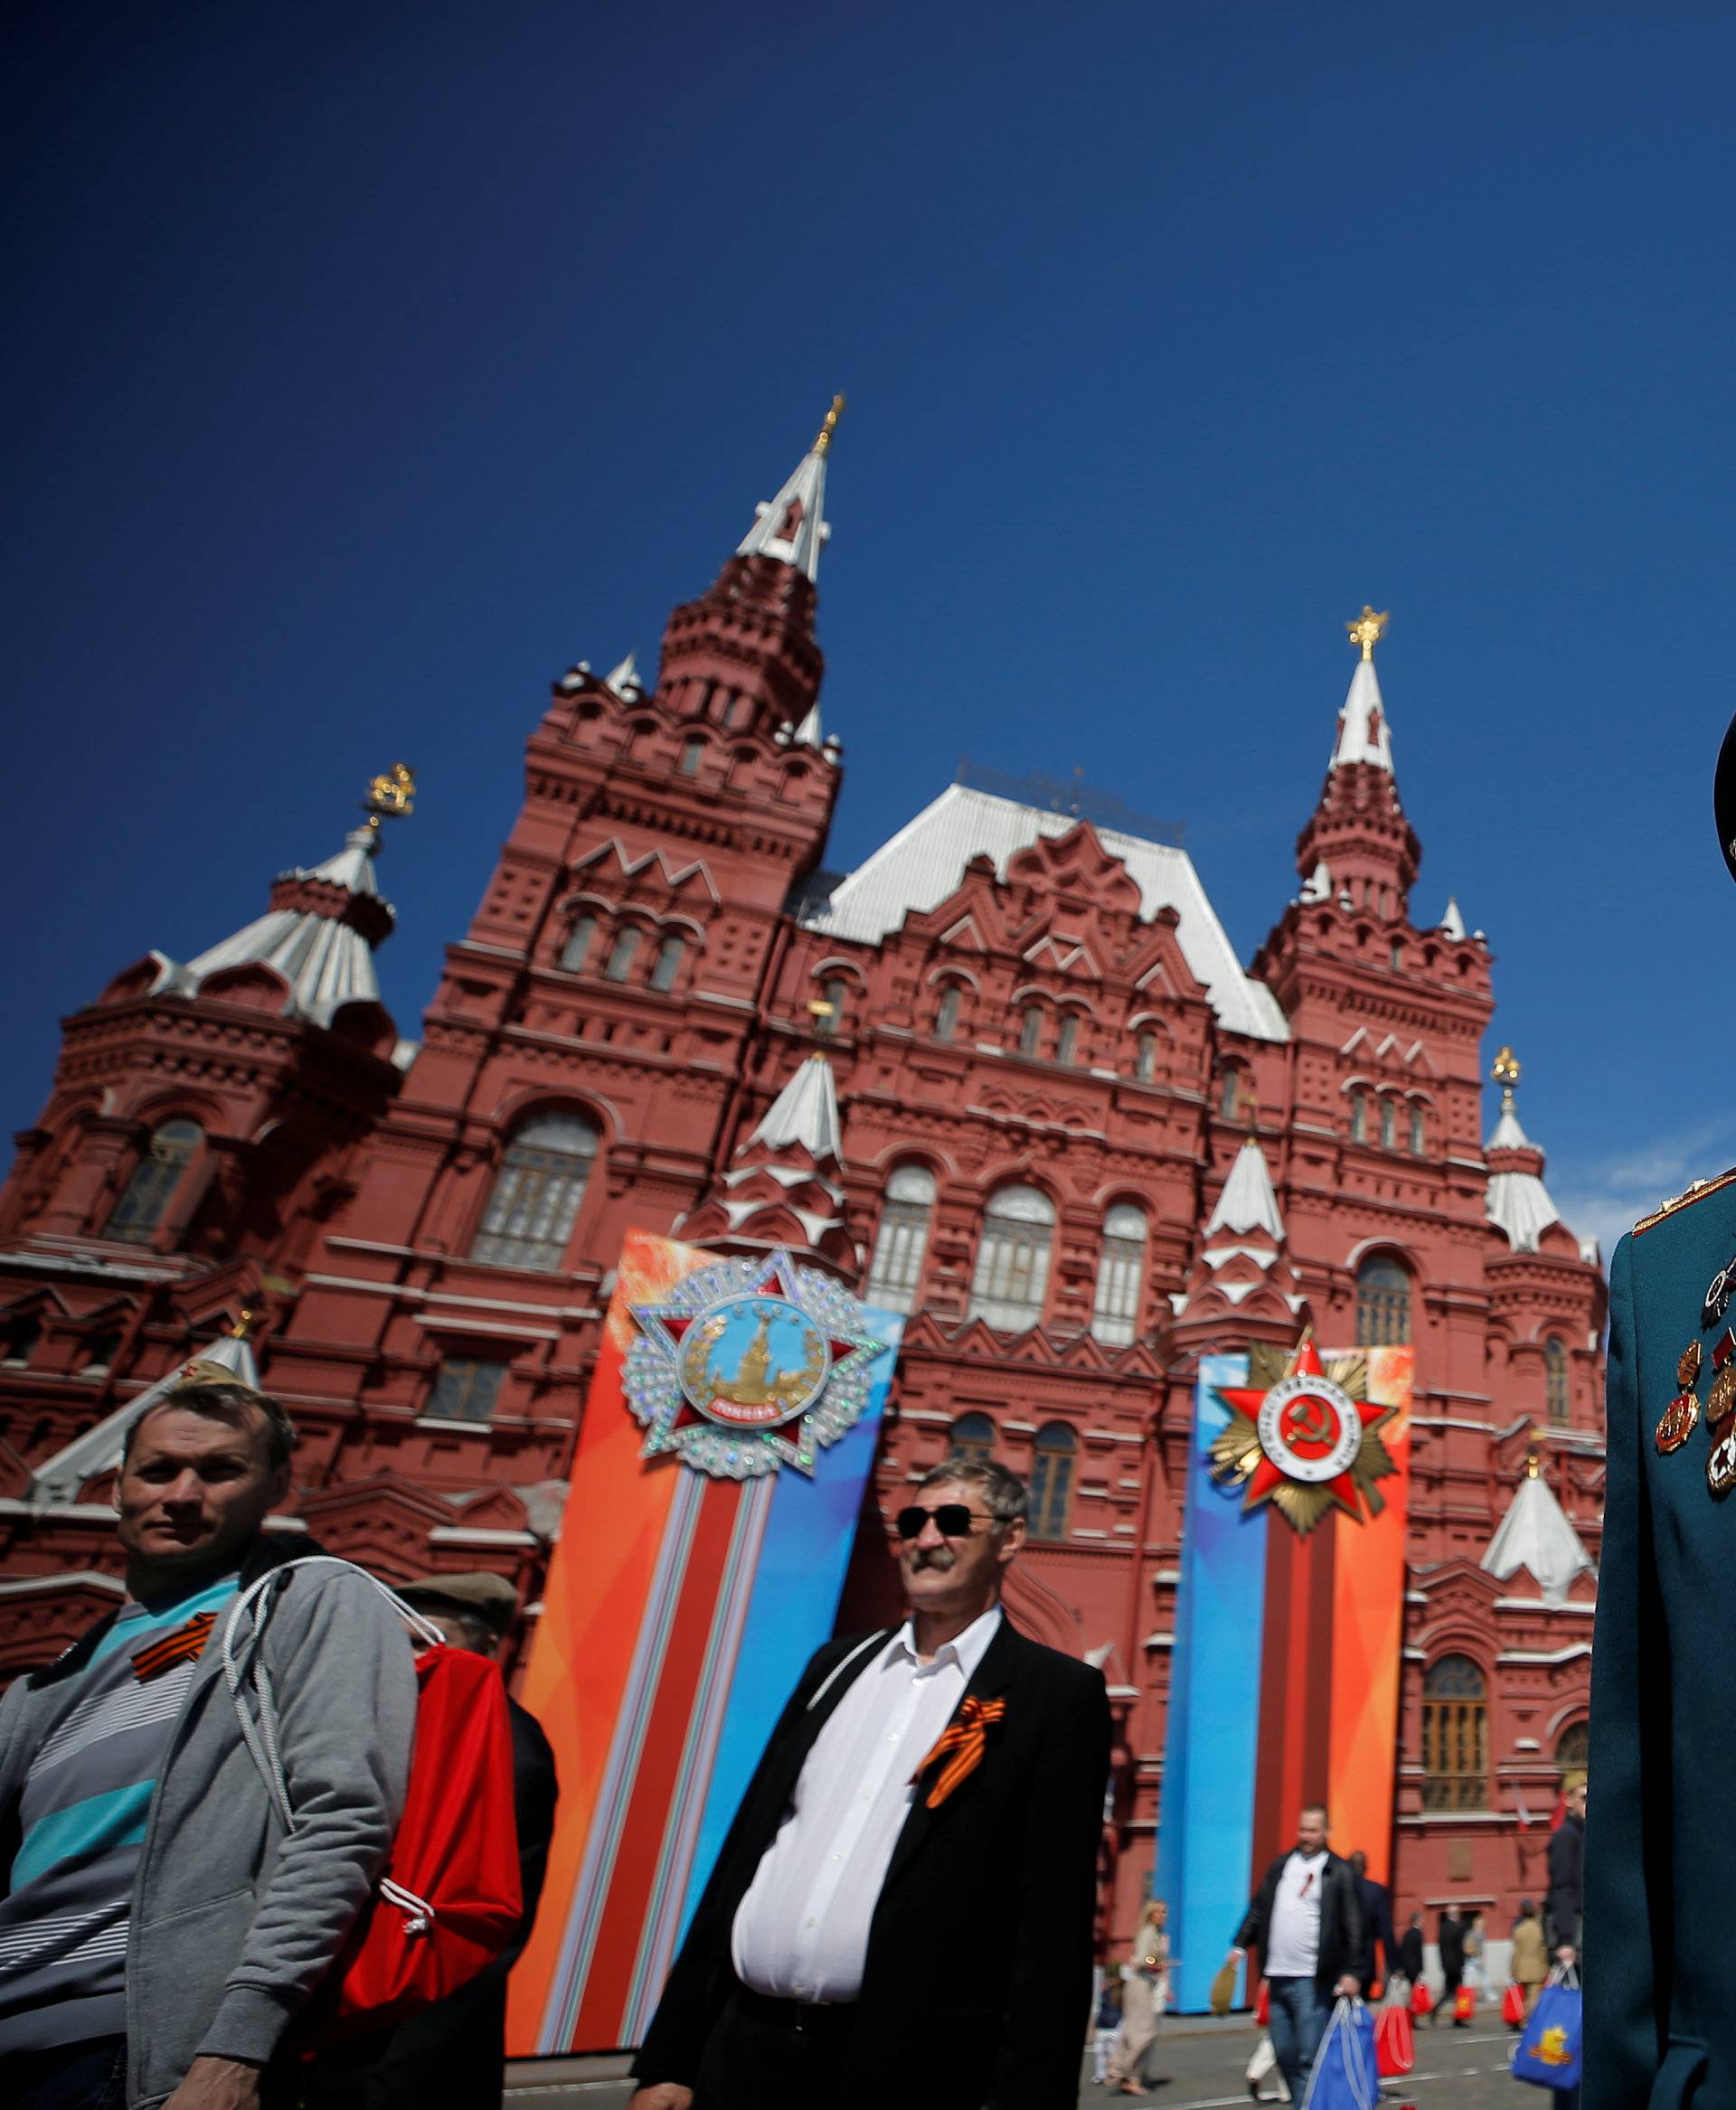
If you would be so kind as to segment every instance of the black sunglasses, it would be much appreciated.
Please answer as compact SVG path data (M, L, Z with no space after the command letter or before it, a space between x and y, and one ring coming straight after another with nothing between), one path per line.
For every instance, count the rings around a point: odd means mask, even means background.
M944 1537L961 1538L969 1536L976 1521L993 1524L993 1518L981 1517L963 1503L943 1503L931 1509L912 1504L900 1511L894 1521L897 1534L901 1540L915 1540L930 1520Z

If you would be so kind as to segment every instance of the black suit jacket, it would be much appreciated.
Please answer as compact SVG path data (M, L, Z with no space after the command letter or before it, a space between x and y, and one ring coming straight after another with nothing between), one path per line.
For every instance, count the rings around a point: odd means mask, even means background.
M1316 1985L1327 1997L1336 1979L1347 1973L1364 1982L1373 1976L1372 1954L1357 1878L1346 1860L1328 1851L1323 1881ZM1271 1862L1235 1937L1235 1946L1258 1949L1264 1971L1271 1911L1280 1877L1290 1855L1288 1851Z
M1585 1828L1581 1820L1569 1813L1548 1842L1547 1861L1550 1881L1543 1906L1544 1925L1552 1945L1580 1945Z
M919 1794L902 1826L872 1920L855 2021L826 2096L828 2110L1074 2110L1090 1999L1097 1868L1109 1769L1110 1721L1104 1680L1096 1668L1028 1640L1003 1618L964 1696L1006 1700L1005 1719L990 1730L983 1761L936 1811ZM632 2070L639 2082L693 2084L707 2038L734 1986L730 1939L737 1909L787 1813L806 1758L843 1694L889 1640L891 1631L830 1643L812 1658L773 1733L725 1842Z
M1374 1945L1378 1942L1381 1947L1382 1973L1389 1976L1398 1968L1399 1944L1392 1922L1389 1888L1364 1875L1360 1880L1360 1895L1364 1915L1365 1938L1372 1966Z

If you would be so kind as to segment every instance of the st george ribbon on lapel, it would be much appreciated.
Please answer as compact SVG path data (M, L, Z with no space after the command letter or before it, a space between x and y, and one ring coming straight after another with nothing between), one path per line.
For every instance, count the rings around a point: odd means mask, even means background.
M910 1777L914 1785L936 1766L941 1768L930 1787L925 1805L931 1810L939 1808L980 1763L986 1748L987 1729L1005 1718L1006 1703L1003 1698L987 1701L967 1696L952 1721Z

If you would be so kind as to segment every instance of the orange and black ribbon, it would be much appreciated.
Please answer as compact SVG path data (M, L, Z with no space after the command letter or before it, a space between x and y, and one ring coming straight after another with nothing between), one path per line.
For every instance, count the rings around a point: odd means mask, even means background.
M986 1751L987 1729L1004 1719L1007 1706L1004 1698L986 1701L968 1696L949 1725L911 1776L914 1785L934 1768L939 1768L926 1799L929 1809L939 1808L980 1763Z
M198 1659L217 1615L211 1610L193 1615L184 1625L164 1635L135 1653L131 1659L135 1677L143 1682L156 1677L181 1663Z

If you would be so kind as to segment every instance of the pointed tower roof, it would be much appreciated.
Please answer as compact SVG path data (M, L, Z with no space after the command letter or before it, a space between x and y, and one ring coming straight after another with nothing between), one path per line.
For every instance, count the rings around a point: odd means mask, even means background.
M118 1466L127 1429L182 1384L204 1380L235 1382L255 1391L261 1389L257 1362L247 1335L252 1315L245 1311L231 1333L202 1348L196 1355L176 1364L156 1383L116 1409L33 1470L25 1497L33 1503L75 1500L86 1482Z
M831 531L824 514L826 457L832 438L844 406L844 396L837 395L813 445L773 500L756 506L756 522L738 546L738 556L769 556L789 564L816 582L821 549Z
M636 655L630 651L623 660L617 664L605 678L607 686L625 700L630 692L643 692L643 683L637 669Z
M798 1144L806 1148L817 1164L842 1162L842 1143L834 1072L827 1058L816 1050L797 1069L754 1131L750 1140L778 1149Z
M1543 1233L1561 1219L1543 1182L1544 1153L1529 1140L1518 1120L1514 1100L1522 1067L1510 1047L1501 1048L1490 1074L1504 1088L1500 1116L1486 1147L1491 1173L1486 1197L1486 1214L1504 1232L1514 1252L1536 1252Z
M1461 941L1467 937L1467 930L1456 898L1449 896L1445 911L1437 928L1453 941Z
M1250 1133L1235 1158L1207 1222L1182 1292L1173 1298L1175 1338L1186 1349L1198 1351L1256 1338L1289 1342L1303 1304L1285 1246L1285 1229L1264 1154L1257 1137Z
M369 816L365 824L348 833L343 849L313 868L294 868L278 876L268 912L183 965L164 958L152 991L193 997L214 975L245 966L259 965L272 968L288 985L288 1013L326 1027L344 1004L381 1001L373 953L395 926L395 911L380 895L373 871L382 818L404 816L413 810L414 779L402 763L373 780L364 807Z
M1318 802L1297 842L1297 872L1305 877L1308 900L1336 898L1344 906L1371 907L1382 917L1404 912L1420 861L1420 846L1402 811L1394 769L1390 730L1373 661L1373 650L1390 618L1365 605L1362 617L1346 626L1351 642L1361 651L1337 723L1335 741ZM1317 884L1323 867L1330 876L1330 893L1322 897Z
M1596 1567L1547 1481L1543 1478L1535 1452L1528 1460L1526 1474L1481 1560L1482 1568L1503 1583L1523 1568L1536 1580L1546 1603L1558 1606L1565 1602L1571 1584L1581 1572L1596 1575Z
M1275 1242L1281 1242L1285 1237L1284 1226L1264 1154L1257 1140L1251 1135L1241 1147L1206 1226L1207 1236L1222 1229L1240 1234L1257 1229L1264 1229Z
M795 730L792 739L794 744L805 745L817 749L825 745L819 707L816 702Z
M1390 730L1372 655L1363 657L1354 671L1344 704L1339 714L1337 736L1328 767L1332 770L1345 763L1367 763L1390 772L1393 768Z
M675 1234L684 1240L729 1251L759 1253L780 1245L799 1258L850 1279L860 1270L861 1254L848 1229L842 1185L842 1141L834 1074L825 1053L816 1050L795 1070L762 1119L695 1208L675 1224Z

